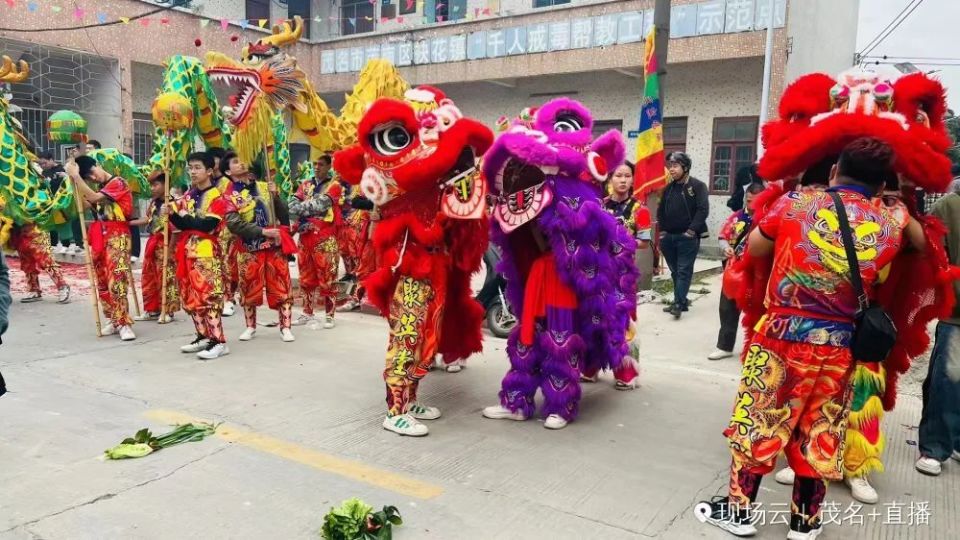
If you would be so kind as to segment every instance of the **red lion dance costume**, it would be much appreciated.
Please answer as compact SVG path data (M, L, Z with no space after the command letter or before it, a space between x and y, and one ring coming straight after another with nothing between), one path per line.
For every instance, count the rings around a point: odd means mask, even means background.
M429 429L418 421L439 418L440 410L417 403L418 384L439 352L447 362L463 359L481 350L481 326L485 311L471 296L470 275L478 269L487 244L487 221L484 214L486 189L474 163L492 144L492 131L473 119L464 118L452 101L436 88L422 87L408 91L404 101L383 98L373 103L358 125L358 144L334 154L334 167L344 180L359 185L365 196L378 206L381 218L372 237L379 268L364 281L371 302L389 319L390 331L385 372L388 412L382 427L402 435L425 436Z
M882 468L880 456L884 445L879 422L883 411L892 409L895 403L897 379L930 344L926 326L931 320L949 316L955 301L951 282L960 275L949 263L942 243L946 229L938 219L920 215L916 207L915 185L929 192L943 192L951 181L950 162L944 153L951 144L943 121L946 110L943 86L920 72L889 82L870 72L849 71L836 79L820 73L803 76L786 89L779 106L780 119L763 126L763 139L767 150L759 164L759 176L775 181L754 200L754 223L760 223L781 196L797 187L797 179L808 170L838 155L847 144L863 136L884 140L895 153L893 167L900 180L901 193L897 202L873 201L878 205L886 205L902 227L912 218L921 226L926 245L923 251L902 250L888 266L888 273L873 299L889 313L898 329L896 345L883 363L855 362L850 380L852 392L848 429L844 429L838 475L865 483L865 474ZM744 326L749 337L766 313L764 300L771 271L771 259L746 256L738 258L723 279L725 293L736 300L744 315ZM775 455L778 450L756 439L747 452ZM812 520L818 520L815 509L806 509ZM731 502L735 492L731 482Z

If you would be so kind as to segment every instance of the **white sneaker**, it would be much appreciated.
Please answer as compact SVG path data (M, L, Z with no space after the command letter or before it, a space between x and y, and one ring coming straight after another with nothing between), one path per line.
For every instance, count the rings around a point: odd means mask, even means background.
M22 303L30 303L37 302L42 300L42 295L38 292L31 292L19 300Z
M227 317L233 316L235 314L236 308L235 304L231 301L226 301L224 305L222 312L222 316Z
M823 530L822 524L815 528L805 532L796 531L791 529L788 533L787 540L813 540L820 535Z
M250 341L255 337L256 333L256 328L248 327L241 333L238 339L241 341Z
M334 319L335 318L329 315L325 317L325 322L324 320L323 328L328 329L333 329L336 325Z
M433 420L437 419L441 416L441 412L439 408L422 405L418 403L413 403L408 408L408 414L418 420Z
M792 468L788 466L778 471L775 475L775 481L780 484L785 485L792 485L795 481L795 472Z
M197 336L194 341L186 345L180 347L180 351L183 353L196 353L203 350L207 347L209 343L209 339L205 337L201 336Z
M70 255L78 255L83 254L85 253L85 249L75 244L71 245L68 249L67 247L66 253Z
M136 256L131 256L130 260L132 264L138 262L139 258Z
M158 320L159 316L158 312L146 312L141 315L134 317L134 320L140 322L151 321Z
M101 327L101 336L107 336L117 334L117 330L112 323L108 323Z
M361 305L358 301L354 299L349 299L351 300L346 301L343 305L337 308L337 311L344 312L350 312L355 311L360 309Z
M501 405L496 405L494 406L489 406L484 408L482 412L483 416L490 419L505 419L519 421L523 421L527 419L521 411L514 412Z
M615 382L615 389L623 391L627 391L636 389L639 385L639 378L640 377L636 376L628 382L618 381Z
M292 322L292 326L302 326L307 324L316 320L315 316L313 314L309 314L303 313L296 319Z
M174 322L174 315L172 314L166 314L161 316L157 319L158 324L166 324Z
M424 436L428 435L429 431L427 427L409 414L400 414L402 415L387 416L383 422L383 428L400 435L418 437Z
M447 373L457 373L463 370L463 365L461 360L458 360L450 364L445 364L444 368Z
M296 338L295 337L291 330L287 328L282 328L280 334L281 332L282 341L287 342L294 342Z
M926 456L923 456L917 460L915 464L915 469L920 473L931 476L939 476L942 471L942 465L940 461Z
M65 254L67 253L67 249L64 245L60 244L57 244L51 251L55 254Z
M119 328L119 336L122 341L131 341L137 338L136 337L132 329L129 325L124 325Z
M544 423L544 427L548 429L558 430L563 428L567 426L568 421L560 416L555 414L550 414L546 419Z
M598 374L592 375L594 376L588 376L581 374L580 377L580 382L583 383L596 383L598 379Z
M68 285L64 285L58 289L58 303L65 304L69 302L71 293L71 289Z
M204 350L199 351L196 355L199 359L208 360L216 359L220 357L228 355L230 352L225 343L210 342Z
M850 487L852 497L859 502L866 504L875 504L879 501L879 496L877 492L871 485L866 477L853 477L845 479L845 483Z
M711 361L724 359L732 357L733 355L732 351L725 351L721 349L717 348L707 356L707 360L713 360Z

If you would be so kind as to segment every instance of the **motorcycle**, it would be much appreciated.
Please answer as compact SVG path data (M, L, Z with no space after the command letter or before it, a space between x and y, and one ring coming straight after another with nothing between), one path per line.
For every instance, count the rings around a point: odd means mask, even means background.
M499 253L494 246L490 246L482 259L486 268L486 273L483 284L475 298L485 309L487 326L493 335L500 338L506 338L519 321L511 311L504 293L506 286L506 281L502 274L496 271L496 266L501 257Z

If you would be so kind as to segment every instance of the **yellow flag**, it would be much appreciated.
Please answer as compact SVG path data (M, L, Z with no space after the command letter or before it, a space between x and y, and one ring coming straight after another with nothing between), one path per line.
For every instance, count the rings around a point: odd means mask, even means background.
M268 22L268 19L259 19L258 22L258 26L263 29Z
M124 17L120 16L119 19L123 24L128 24L130 20L130 18L128 17Z

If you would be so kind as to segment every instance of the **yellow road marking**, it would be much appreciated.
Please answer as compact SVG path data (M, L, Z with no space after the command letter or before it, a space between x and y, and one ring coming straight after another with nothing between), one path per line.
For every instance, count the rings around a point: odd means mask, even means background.
M389 490L400 494L422 499L432 499L444 493L442 487L427 483L351 460L324 453L283 440L223 424L218 427L216 435L224 440L268 453L327 472ZM166 410L151 410L144 413L148 419L169 424L179 424L204 421L179 412Z

